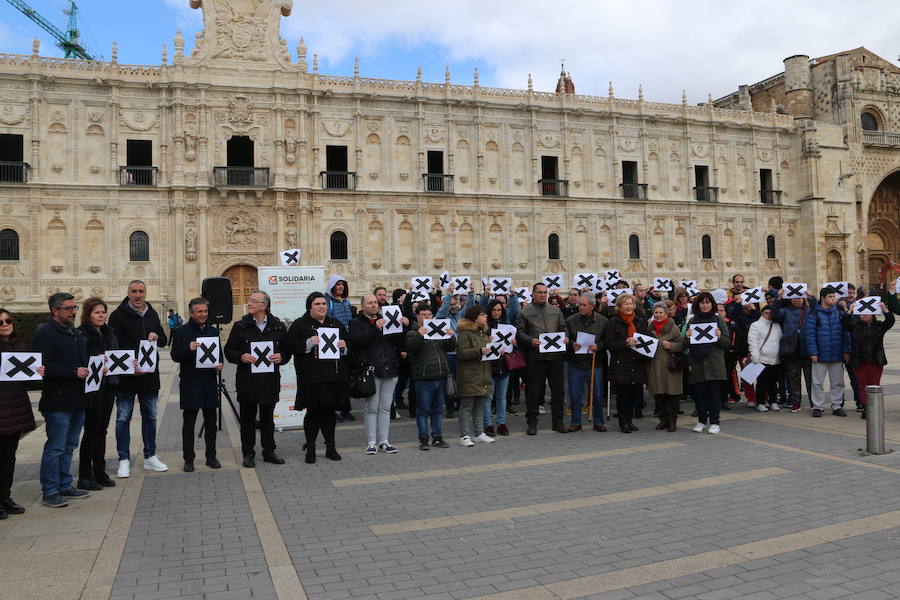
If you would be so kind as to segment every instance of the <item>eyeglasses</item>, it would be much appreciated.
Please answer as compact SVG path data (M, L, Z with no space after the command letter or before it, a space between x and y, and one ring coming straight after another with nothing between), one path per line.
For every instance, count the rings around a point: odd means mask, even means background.
M59 310L72 311L74 312L78 310L78 306L63 306L58 309Z
M0 325L13 325L14 321L11 319L0 319Z
M250 298L249 298L247 302L249 303L260 304L264 304L266 303L265 300L261 300Z

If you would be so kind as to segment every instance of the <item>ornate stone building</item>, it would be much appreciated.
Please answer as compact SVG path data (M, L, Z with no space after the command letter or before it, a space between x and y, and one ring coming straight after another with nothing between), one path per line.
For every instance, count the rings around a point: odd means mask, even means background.
M702 107L618 98L610 85L608 96L577 96L567 74L555 93L495 88L453 83L449 71L443 83L385 80L322 75L301 40L293 58L279 35L280 19L291 11L291 0L190 0L203 13L205 26L188 55L180 33L159 66L133 66L96 62L41 57L36 44L31 55L0 55L0 301L15 309L39 308L55 289L119 299L131 278L146 279L152 300L183 307L205 277L225 275L235 281L235 303L255 284L256 267L277 263L280 248L302 247L305 264L321 264L348 277L352 291L407 285L411 276L440 273L511 276L518 285L549 273L620 268L628 279L646 281L657 274L697 279L702 287L720 286L736 271L753 283L776 273L814 285L831 279L861 280L869 262L898 256L896 183L889 175L900 166L900 151L890 148L898 130L897 68L863 50L812 61L791 57L783 74Z

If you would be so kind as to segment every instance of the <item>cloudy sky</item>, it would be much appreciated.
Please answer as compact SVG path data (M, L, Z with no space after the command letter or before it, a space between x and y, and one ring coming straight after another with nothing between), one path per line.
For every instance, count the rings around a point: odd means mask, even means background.
M756 82L781 71L783 58L794 54L825 55L863 45L896 64L900 50L900 11L897 0L747 0L731 3L709 0L454 0L448 3L425 0L294 0L294 13L282 23L282 33L292 51L303 34L311 55L318 52L321 73L352 74L354 56L359 56L362 76L410 80L421 65L425 81L443 81L444 66L449 65L453 82L470 84L477 66L482 86L524 88L531 72L536 90L553 90L563 57L580 93L605 95L611 80L617 96L635 98L640 83L648 100L679 102L684 88L691 103L702 102L710 92L716 98L735 90L739 84ZM173 33L180 27L189 45L202 25L200 11L188 8L188 0L81 0L79 4L83 41L91 52L109 58L113 40L118 41L119 63L159 64L162 44L167 43L171 58ZM42 55L61 56L50 37L6 2L0 1L0 52L30 54L33 36L42 38ZM69 3L63 0L27 0L32 7L63 30L67 17L61 12Z

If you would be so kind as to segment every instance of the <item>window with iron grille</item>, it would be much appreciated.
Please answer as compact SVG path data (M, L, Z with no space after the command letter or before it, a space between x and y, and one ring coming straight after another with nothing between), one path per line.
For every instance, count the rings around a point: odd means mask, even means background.
M149 237L144 231L134 231L130 237L130 249L129 251L130 261L135 262L147 262L150 260L149 256L150 252L149 245Z
M19 260L19 237L17 232L11 229L5 229L0 232L0 260Z
M767 254L767 259L776 259L776 241L774 235L769 235L766 240Z
M348 260L348 242L347 235L341 231L334 231L330 237L330 254L331 260Z
M628 242L629 254L629 259L634 260L640 259L640 243L639 238L636 234L632 234L629 238Z
M553 233L548 236L548 259L553 260L560 260L560 242L558 234Z

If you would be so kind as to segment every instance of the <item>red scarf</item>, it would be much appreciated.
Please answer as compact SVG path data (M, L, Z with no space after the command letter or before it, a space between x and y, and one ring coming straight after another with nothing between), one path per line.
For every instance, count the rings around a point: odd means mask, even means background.
M655 320L655 319L651 321L656 333L656 336L659 337L663 328L669 320L667 316L666 318L660 321Z
M627 333L627 337L632 337L636 332L636 328L634 324L634 321L636 313L632 313L631 315L626 315L620 311L619 315L622 320L625 321L628 327Z

